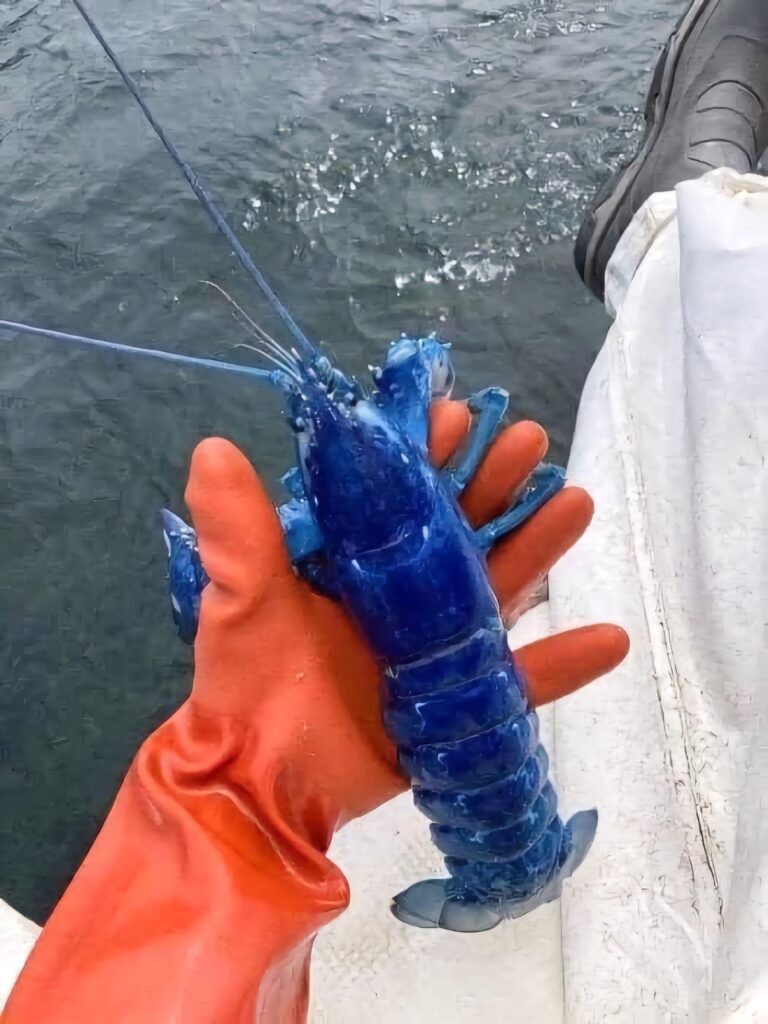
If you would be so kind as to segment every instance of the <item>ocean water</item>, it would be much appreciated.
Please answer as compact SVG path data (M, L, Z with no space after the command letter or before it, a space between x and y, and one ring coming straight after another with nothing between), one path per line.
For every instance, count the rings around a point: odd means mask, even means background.
M572 270L571 246L585 206L604 175L629 153L640 135L645 88L664 38L685 5L679 0L527 0L517 3L386 0L226 0L205 4L197 0L89 0L91 10L178 145L210 185L255 258L310 336L325 343L344 367L362 373L399 333L436 330L453 343L462 394L495 383L510 389L514 418L537 418L550 432L553 458L565 460L584 377L605 334L607 318ZM236 440L271 481L289 464L290 445L275 396L244 380L63 347L41 340L0 338L0 893L28 916L42 922L90 844L139 741L185 697L190 683L190 653L175 641L167 609L163 549L156 512L164 504L181 511L188 460L197 440L214 432ZM248 341L208 279L227 289L272 333L280 330L155 139L69 0L0 0L0 317L237 361L248 356L234 347Z

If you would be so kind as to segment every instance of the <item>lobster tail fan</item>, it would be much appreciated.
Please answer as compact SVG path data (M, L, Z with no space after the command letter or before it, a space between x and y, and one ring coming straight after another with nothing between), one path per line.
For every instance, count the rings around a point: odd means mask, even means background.
M445 886L448 879L431 879L415 883L393 898L390 909L394 916L403 923L420 928L438 928L440 917L446 898Z
M453 879L432 879L416 883L395 897L391 906L392 914L403 923L420 928L435 928L464 933L476 933L493 929L505 919L517 919L560 897L564 881L576 871L587 855L594 839L598 820L597 811L593 809L576 813L570 818L563 831L561 851L564 857L548 882L538 892L524 900L503 900L499 898L480 901L469 896L450 891Z
M566 830L570 833L572 846L560 877L566 878L573 874L580 866L586 857L592 845L596 833L598 821L598 812L595 808L575 813L566 824Z
M414 884L394 898L391 907L392 914L403 923L420 928L434 928L463 933L476 933L491 930L501 923L504 917L500 903L480 902L448 894L447 887L451 879L431 879Z

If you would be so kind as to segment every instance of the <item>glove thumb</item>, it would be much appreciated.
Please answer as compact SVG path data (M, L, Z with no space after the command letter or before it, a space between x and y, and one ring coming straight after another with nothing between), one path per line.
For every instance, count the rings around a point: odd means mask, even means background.
M223 594L250 600L260 595L276 578L291 575L292 571L279 520L273 504L246 456L232 443L221 438L208 438L199 444L193 454L185 497L197 535L202 562L215 588Z

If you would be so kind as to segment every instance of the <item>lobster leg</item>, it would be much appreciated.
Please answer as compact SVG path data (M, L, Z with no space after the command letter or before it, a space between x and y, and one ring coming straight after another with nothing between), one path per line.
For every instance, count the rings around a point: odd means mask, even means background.
M523 493L513 505L498 517L475 532L475 538L481 550L487 550L499 539L516 528L537 511L563 487L565 482L565 471L554 465L542 464L533 472Z
M277 511L284 532L286 545L290 554L292 562L300 562L322 551L323 544L322 537L310 509L308 501L303 498L294 498L279 507Z
M458 466L445 471L443 477L449 492L456 496L464 490L477 470L497 433L508 407L509 397L507 392L499 388L487 388L468 398L468 406L471 413L476 414L478 418L463 452Z
M508 406L508 393L498 388L488 388L470 397L468 403L470 411L478 416L477 421L463 452L458 466L444 471L443 480L450 493L457 496L466 488L480 465L497 433ZM486 550L502 537L516 528L537 511L564 486L565 476L563 469L552 465L542 464L533 472L523 493L513 505L498 517L475 532L475 537L480 548Z

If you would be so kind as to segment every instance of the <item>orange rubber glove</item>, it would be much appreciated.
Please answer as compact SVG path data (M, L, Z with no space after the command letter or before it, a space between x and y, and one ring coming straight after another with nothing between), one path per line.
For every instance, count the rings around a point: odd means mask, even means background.
M310 949L315 933L348 905L347 881L325 855L335 829L407 787L380 723L377 663L343 608L311 591L291 570L275 511L247 459L227 441L203 441L194 454L187 495L210 583L203 594L192 695L142 746L95 843L48 922L7 1004L3 1024L286 1024L306 1020ZM585 529L593 509L585 492L567 488L490 554L490 571L502 605L509 613ZM555 699L614 667L627 653L627 636L617 627L601 626L566 633L517 652L534 704ZM500 512L544 454L547 437L535 424L517 424L499 437L463 500L469 518L478 525ZM462 403L445 402L433 407L432 455L443 464L464 437L470 417Z

